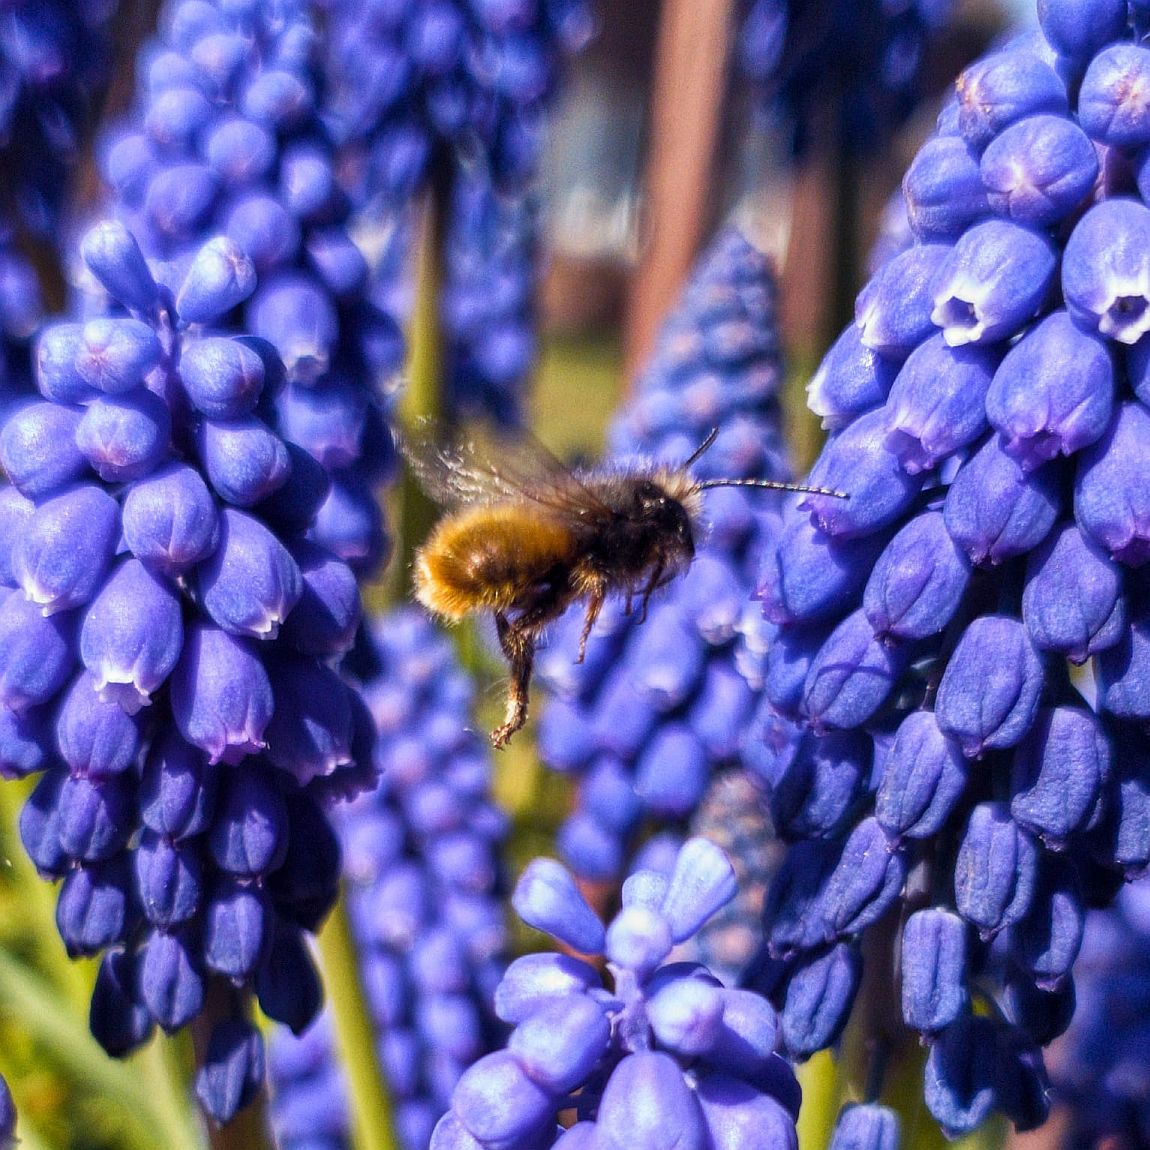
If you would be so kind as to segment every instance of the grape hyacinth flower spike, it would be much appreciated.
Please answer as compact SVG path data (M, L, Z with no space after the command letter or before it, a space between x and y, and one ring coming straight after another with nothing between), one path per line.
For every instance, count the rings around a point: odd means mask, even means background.
M18 407L0 429L0 460L12 486L4 492L9 523L0 619L0 771L10 777L42 772L19 820L24 844L40 873L61 881L56 921L71 955L104 955L90 1005L92 1031L109 1052L123 1055L145 1040L155 1023L172 1032L201 1014L212 980L254 994L266 1014L300 1030L318 1010L321 988L302 938L317 927L336 897L340 851L324 810L326 798L362 786L372 735L361 705L331 665L351 644L360 611L353 573L306 535L317 508L314 488L293 484L298 459L262 416L283 379L282 364L266 340L218 334L214 326L255 289L255 269L233 241L216 237L200 247L174 291L157 282L130 231L108 220L89 231L81 246L88 269L120 306L116 314L47 325L38 340L37 379L43 398ZM221 1122L249 1100L262 1078L262 1039L238 1005L234 1017L217 1018L196 1088L209 1114Z
M734 873L725 855L705 838L691 838L678 850L669 872L638 870L623 883L622 908L606 928L583 899L569 871L551 859L535 859L522 874L512 902L525 922L553 935L574 952L604 955L613 986L607 990L594 966L569 954L534 953L513 961L495 991L495 1012L514 1028L504 1049L485 1056L464 1073L432 1137L431 1150L474 1150L478 1147L633 1150L675 1146L685 1150L749 1150L757 1146L795 1147L799 1088L790 1068L775 1051L776 1017L766 1000L753 992L725 987L701 964L674 961L673 948L687 941L734 894ZM560 1111L574 1111L575 1123L565 1130L555 1121Z
M1126 5L1048 1L1039 5L1040 28L971 65L903 184L912 245L880 268L860 295L856 319L828 354L811 393L831 435L811 473L812 483L849 488L857 497L842 505L814 495L788 509L773 559L767 609L780 628L765 687L779 711L802 731L797 755L779 758L770 801L789 851L766 902L765 941L752 981L778 1005L786 1049L802 1058L836 1042L851 1015L869 931L897 919L896 970L903 1025L925 1042L924 1100L946 1134L968 1133L996 1109L1024 1130L1042 1123L1050 1106L1042 1049L1065 1030L1074 1012L1076 961L1087 908L1106 906L1120 885L1149 864L1143 587L1150 537L1144 478L1150 281L1142 237L1150 219L1137 161L1127 182L1118 178L1119 149L1141 149L1135 94L1147 51L1127 38ZM840 555L865 546L876 554L848 579ZM899 1044L898 1030L870 1037Z

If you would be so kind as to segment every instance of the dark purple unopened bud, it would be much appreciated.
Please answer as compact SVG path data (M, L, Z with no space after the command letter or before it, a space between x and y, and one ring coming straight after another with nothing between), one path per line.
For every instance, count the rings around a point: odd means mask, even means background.
M255 182L268 172L276 156L276 141L273 134L261 125L242 118L224 120L211 129L204 143L204 153L209 164L228 185L241 186Z
M978 928L983 937L988 937L1021 918L1029 908L1038 876L1038 849L1032 837L1011 819L1007 806L1002 803L981 803L973 809L957 854L954 880L957 911L969 922Z
M199 429L198 448L207 478L217 493L227 502L243 507L249 507L265 499L287 482L292 464L284 443L265 423L252 415L235 420L225 421L205 420Z
M1042 305L1053 282L1058 260L1054 246L1047 235L1004 220L992 219L971 227L959 238L945 259L933 284L934 309L931 314L933 322L942 328L946 343L955 347L971 343L991 343L1006 339L1020 330Z
M871 740L859 731L843 731L820 737L808 732L804 734L792 760L770 793L771 820L779 834L785 838L837 838L845 830L860 801L867 792L871 766Z
M967 758L980 758L986 751L1017 745L1033 725L1044 681L1043 664L1022 623L1008 616L987 615L974 620L961 637L942 676L936 700L936 714L940 731L958 740Z
M291 261L298 248L300 236L297 222L284 206L267 194L257 191L239 194L226 210L223 230L253 262L259 275L265 275L273 269Z
M982 181L978 157L959 136L937 136L927 140L919 150L903 178L902 187L909 223L916 236L923 241L955 238L976 220L989 212L986 189Z
M197 623L188 629L179 661L171 677L171 707L177 728L187 741L207 752L211 761L234 761L265 748L264 733L273 711L274 701L268 676L257 654L248 641L231 636L216 627Z
M652 612L651 627L642 627L635 642L633 658L626 677L626 706L632 710L641 710L635 704L634 696L637 691L643 702L660 711L668 711L686 701L694 691L705 666L705 652L694 636L690 621L678 604L664 603ZM610 741L606 744L628 758L627 749ZM603 722L608 729L612 724Z
M1039 989L1030 974L1019 969L1012 964L1007 975L1001 999L1004 1016L1037 1043L1047 1045L1066 1032L1074 1016L1077 1003L1073 981L1069 980L1059 989L1051 991Z
M352 714L348 688L331 668L311 658L284 655L271 662L269 673L276 708L266 730L268 761L292 775L302 786L317 777L327 776L351 761Z
M1060 509L1060 471L1053 461L1028 473L1015 456L1007 452L1000 436L995 433L960 469L949 489L943 507L946 528L976 566L995 565L1030 551L1039 545L1053 527Z
M703 1150L709 1142L700 1107L694 1093L685 1083L682 1070L671 1056L662 1052L642 1051L624 1058L613 1071L601 1098L596 1126L596 1143L604 1150L622 1150L639 1145L656 1150Z
M936 329L931 317L934 306L934 285L950 258L952 249L948 244L915 244L883 265L858 295L855 307L855 321L861 332L861 344L887 357L903 358Z
M277 400L278 425L284 438L300 445L329 470L344 468L355 462L361 456L366 414L366 396L361 386L338 376L329 376L322 381L312 384L289 384Z
M148 221L162 239L179 243L189 241L204 225L214 203L218 189L218 181L211 171L200 163L181 163L157 169L150 177L144 196L144 211Z
M980 436L986 427L984 401L998 362L997 353L977 347L950 347L940 333L926 339L910 354L893 383L886 405L889 432L888 445L909 473L931 470L945 457L953 454Z
M566 1093L585 1081L606 1050L611 1037L611 1027L601 1005L585 995L577 994L557 998L547 1003L517 1027L508 1041L508 1047L530 1078L555 1095Z
M913 711L903 720L897 731L892 745L882 758L880 779L875 801L875 818L891 835L925 839L940 830L963 792L967 779L967 766L958 743L941 733L933 711Z
M131 877L127 854L121 853L106 861L83 864L68 872L61 887L56 912L57 925L70 957L98 954L104 948L122 940L126 935L131 903Z
M266 770L238 767L227 772L221 783L215 814L208 836L208 846L213 862L231 875L256 877L267 873L281 865L287 849L289 824L284 797L268 779Z
M320 279L332 294L338 298L353 296L360 292L368 278L368 265L360 249L341 227L314 231L307 237L306 248L308 260Z
M577 887L571 875L562 865L551 859L537 858L527 866L517 884L512 900L516 912L527 924L552 935L582 953L595 954L602 953L605 942L605 932L602 924Z
M898 645L885 643L877 637L862 609L850 613L834 630L815 656L807 673L803 694L803 708L815 732L858 727L874 714L887 698L906 662L906 651Z
M876 1103L853 1103L845 1105L837 1119L828 1150L900 1150L900 1124L897 1112Z
M262 287L249 309L252 331L270 342L276 347L290 378L311 382L326 372L339 335L339 322L329 296L309 278L301 276L284 276Z
M215 884L206 903L203 914L203 958L208 969L237 981L245 980L253 974L263 952L267 931L268 914L264 895L257 886L225 877Z
M97 777L120 773L134 765L140 741L140 732L138 722L123 710L116 700L106 701L101 699L94 677L88 672L81 672L65 694L55 722L56 741L61 757L73 771Z
M710 770L710 763L706 749L690 728L676 722L659 726L648 740L638 759L633 787L645 807L657 813L669 816L686 816L694 809L706 788Z
M1120 148L1137 148L1150 142L1150 128L1147 124L1147 116L1150 111L1150 51L1138 43L1116 43L1104 48L1090 61L1079 92L1077 109L1080 123L1090 137L1101 143Z
M101 961L92 994L89 1021L92 1034L109 1055L116 1057L123 1056L144 1042L152 1031L153 1021L147 1008L143 1003L138 984L140 963L136 954L120 950L113 950L105 953Z
M1065 246L1062 264L1062 286L1066 304L1071 316L1087 331L1097 331L1121 343L1134 345L1150 328L1150 209L1135 199L1115 198L1101 201L1090 208L1075 226Z
M166 1032L172 1032L189 1022L202 1011L204 1000L204 980L195 945L186 927L170 932L153 930L144 946L140 972L140 993L152 1016Z
M176 840L199 834L206 830L213 816L220 769L208 762L203 752L187 743L173 731L168 730L152 744L144 763L140 788L140 814L144 825L161 834Z
M280 637L298 651L321 657L329 657L345 653L351 647L361 616L361 603L355 575L350 568L325 549L307 540L292 543L291 552L302 574L302 595L282 625Z
M904 851L886 832L873 816L860 821L844 843L839 861L827 880L822 902L822 909L828 923L837 934L858 933L882 916L899 895L906 880L907 864Z
M260 1032L249 1022L239 1019L227 1019L216 1024L212 1031L203 1065L199 1069L196 1076L196 1095L207 1114L217 1123L227 1123L253 1099L264 1083L264 1043Z
M957 609L970 579L970 564L946 528L943 515L936 511L925 511L911 520L889 543L873 565L863 596L863 611L877 635L884 639L915 640L941 633Z
M1129 5L1123 0L1038 0L1038 20L1044 37L1061 56L1068 57L1076 63L1085 62L1101 47L1126 36Z
M169 409L162 399L142 387L121 395L100 397L89 404L76 431L76 443L95 472L108 483L127 482L145 476L161 464L169 454L171 425Z
M1070 455L1101 438L1110 422L1115 386L1113 361L1104 341L1078 328L1065 311L1059 310L1046 317L1009 351L996 373L986 398L986 412L991 424L999 431L1006 451L1018 458L1027 472L1058 455Z
M88 268L114 299L140 312L148 312L158 300L158 290L136 240L123 224L114 220L104 220L89 229L81 239L80 254Z
M965 1014L941 1032L929 1050L924 1075L924 1095L928 1108L949 1138L955 1138L976 1128L988 1117L995 1103L996 1036L994 1022L988 1017Z
M825 885L837 863L841 852L837 845L813 840L801 840L788 850L778 873L769 888L764 914L772 957L788 957L797 951L809 950L825 942L833 933L825 915L823 900Z
M250 296L256 286L256 272L252 262L233 240L222 235L210 240L199 250L191 264L177 295L176 306L180 317L184 322L207 323L217 319Z
M285 443L291 465L289 477L284 484L254 508L258 515L274 526L283 534L297 534L308 529L315 521L321 507L328 496L331 486L327 471L303 449L290 441Z
M239 340L211 337L192 342L182 350L179 375L192 406L211 419L226 420L239 418L249 412L258 399L264 384L264 365L259 355Z
M1103 823L1092 836L1093 851L1103 862L1121 869L1129 877L1141 874L1150 862L1150 782L1146 777L1140 732L1135 738L1118 728L1114 735L1116 762L1111 781L1107 789L1107 804Z
M1074 864L1062 856L1045 856L1030 907L1025 916L1011 927L1009 934L1012 953L1021 966L1032 974L1039 988L1053 990L1064 984L1078 955L1082 940L1085 921L1083 901Z
M763 995L747 989L724 989L723 994L723 1012L712 1047L708 1054L708 1062L720 1069L760 1085L772 1079L778 1056L775 1052L777 1044L778 1020L775 1010Z
M780 1016L782 1037L787 1051L792 1057L805 1058L835 1043L846 1025L862 974L862 956L855 944L839 943L803 962L792 975L787 985L785 1000Z
M69 610L89 601L104 580L119 534L119 508L114 499L98 486L84 484L73 488L40 503L15 547L14 566L25 595L48 614Z
M819 526L830 535L847 539L872 534L900 517L907 509L921 488L924 477L907 473L887 444L888 431L885 410L879 409L862 416L830 439L810 473L809 484L847 493L848 498L814 495L803 496L799 507L810 509Z
M45 617L39 607L29 601L18 591L0 592L0 705L21 713L36 704L47 702L66 682L74 668L75 652L75 615L67 613Z
M797 1150L798 1142L794 1117L784 1103L771 1092L762 1092L744 1081L723 1074L709 1073L699 1078L695 1091L709 1135L709 1146L716 1150L737 1150L760 1143L782 1150Z
M1077 830L1084 829L1092 817L1103 786L1111 771L1112 757L1109 739L1093 712L1081 707L1058 706L1040 711L1030 732L1015 751L1012 778L1011 814L1015 821L1034 832L1050 845L1058 846Z
M452 1113L475 1138L484 1143L515 1145L543 1127L546 1122L554 1123L554 1101L551 1093L533 1081L511 1051L501 1050L485 1056L466 1070L457 1083L451 1099Z
M62 877L69 871L74 863L60 843L59 832L62 813L59 806L60 791L67 776L63 770L49 769L40 778L21 810L19 821L20 838L26 852L40 874Z
M294 929L281 927L276 929L264 960L256 973L255 990L261 1009L268 1017L287 1026L298 1036L315 1020L322 1005L323 989L303 933Z
M13 487L6 485L0 488L0 586L12 588L18 586L18 578L14 564L14 556L17 542L22 536L35 511L35 504Z
M122 519L124 539L133 554L147 566L163 574L174 576L182 573L211 552L217 544L218 515L215 503L199 473L185 464L173 464L131 485L124 500Z
M58 798L60 817L57 829L60 846L72 859L88 861L108 859L123 849L132 833L131 811L134 805L134 781L120 774L97 780L78 775L68 775L62 781Z
M289 828L287 850L280 866L265 881L265 887L280 917L313 932L317 930L338 897L342 863L341 844L325 813L310 791L286 796Z
M89 402L100 394L96 387L85 379L78 369L77 362L84 347L84 325L79 323L53 322L42 329L37 342L35 367L37 385L42 395L57 404L80 404Z
M940 1030L954 1022L966 1008L968 998L966 988L967 964L967 926L959 916L944 908L932 908L917 911L908 918L903 929L901 948L901 996L903 1017L907 1025L918 1031L928 1033Z
M1099 170L1099 163L1091 140L1073 121L1057 115L1037 115L1021 120L1009 126L988 144L981 160L981 173L991 209L1019 223L1041 228L1052 226L1072 212L1092 189Z
M154 925L165 928L189 921L200 908L202 893L202 856L199 844L180 845L167 836L150 830L144 832L133 856L137 894L145 917Z
M688 724L712 762L737 758L746 727L753 711L756 700L754 690L739 669L720 660L713 660L707 666L700 689L687 714Z
M0 707L0 779L10 780L24 777L47 767L52 743L51 726L52 721L51 708L32 708L20 714L5 707Z
M37 500L58 490L88 472L88 462L76 444L76 432L83 414L82 410L47 402L35 402L20 408L7 417L0 432L0 462L10 482L27 498Z
M973 148L980 150L1007 125L1022 118L1041 113L1067 115L1068 104L1065 86L1053 68L1032 51L1019 48L993 53L970 65L958 78L959 125L962 136Z
M74 368L79 377L92 388L107 395L116 395L135 390L160 360L162 352L159 340L152 327L136 319L108 317L98 317L85 322L76 349Z
M1137 401L1119 404L1106 434L1082 454L1075 483L1074 507L1076 520L1086 535L1122 564L1138 567L1150 558L1150 499L1145 498L1145 488L1142 482L1143 468L1150 460L1150 411Z
M494 993L493 1006L497 1017L511 1025L517 1025L532 1015L547 1001L585 992L593 986L599 985L599 979L594 969L586 963L563 954L543 952L526 955L514 960L508 967Z
M372 572L387 558L391 542L385 535L381 511L369 483L351 469L329 477L330 486L316 513L311 537L334 553L358 572Z
M822 417L824 429L836 429L848 423L856 416L881 405L885 400L898 368L899 359L887 359L863 344L860 328L852 322L841 334L826 354L807 388L807 403L811 411Z

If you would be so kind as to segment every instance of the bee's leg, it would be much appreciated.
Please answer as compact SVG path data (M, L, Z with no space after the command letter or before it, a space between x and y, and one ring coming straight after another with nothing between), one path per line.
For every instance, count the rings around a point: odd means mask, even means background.
M496 749L502 748L526 722L529 686L532 673L535 645L537 636L535 628L522 626L522 620L510 623L505 616L497 613L495 617L500 644L510 663L510 677L504 723L491 732L491 742Z
M649 600L654 591L660 584L665 568L665 561L658 560L642 593L641 611L639 621L641 625L646 620Z
M586 613L580 638L578 656L576 663L580 664L584 662L588 639L605 601L606 593L605 585L597 582L590 593Z

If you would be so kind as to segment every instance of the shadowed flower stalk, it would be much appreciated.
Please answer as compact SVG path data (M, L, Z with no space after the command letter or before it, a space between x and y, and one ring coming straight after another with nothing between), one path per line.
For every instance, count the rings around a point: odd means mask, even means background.
M780 1007L785 1047L799 1058L836 1043L851 1013L868 938L876 993L895 993L903 1024L926 1042L925 1103L949 1136L973 1130L995 1109L1026 1130L1043 1122L1049 1101L1041 1048L1066 1029L1074 1010L1074 974L1086 908L1108 904L1119 885L1150 863L1144 566L1150 555L1150 507L1144 499L1150 316L1150 187L1141 176L1150 135L1140 95L1149 56L1123 2L1040 3L1040 27L969 67L902 184L914 243L877 270L858 298L855 314L810 385L810 403L831 433L810 480L851 494L847 501L808 496L791 509L763 578L765 612L781 629L768 659L767 694L800 735L773 764L771 812L791 848L767 900L765 948L753 981ZM891 1029L866 1035L872 1050L900 1040Z

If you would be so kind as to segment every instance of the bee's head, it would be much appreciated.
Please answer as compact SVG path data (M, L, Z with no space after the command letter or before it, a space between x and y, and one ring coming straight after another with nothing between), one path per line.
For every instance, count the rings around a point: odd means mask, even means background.
M682 499L657 477L639 480L634 489L635 515L638 521L642 522L670 553L688 562L695 556L695 532L691 516Z

